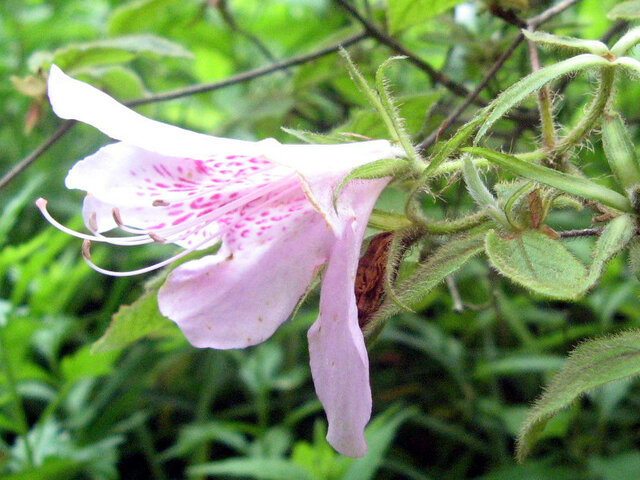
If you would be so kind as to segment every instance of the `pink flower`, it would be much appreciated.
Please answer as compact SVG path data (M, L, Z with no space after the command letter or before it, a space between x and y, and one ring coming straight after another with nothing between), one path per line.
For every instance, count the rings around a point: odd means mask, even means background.
M221 241L219 252L175 267L157 296L161 313L176 322L193 346L225 349L246 347L264 341L286 320L320 268L326 264L322 286L319 315L308 334L311 367L315 388L328 416L328 441L342 454L357 457L365 454L364 428L370 418L371 406L367 351L358 325L354 283L361 244L372 207L390 178L350 182L341 192L336 209L333 205L333 191L349 171L365 163L396 156L398 151L385 140L336 145L282 145L272 139L254 142L218 138L188 131L143 117L93 87L69 77L54 65L49 75L48 94L56 115L89 123L119 142L107 145L75 165L66 178L66 187L87 191L82 213L91 235L68 230L50 217L43 198L36 203L55 226L85 240L85 258L96 270L117 276L148 272L194 250L210 247ZM184 248L179 255L151 267L132 272L109 272L92 264L87 251L91 241L122 245L137 245L156 242L173 243ZM108 237L102 233L118 228L131 236Z

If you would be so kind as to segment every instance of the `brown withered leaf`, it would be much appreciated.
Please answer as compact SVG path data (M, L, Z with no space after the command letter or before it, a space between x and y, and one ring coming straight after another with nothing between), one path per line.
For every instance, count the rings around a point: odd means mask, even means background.
M542 216L543 214L543 206L541 197L539 191L539 189L535 189L528 194L528 198L529 208L531 220L531 224L534 229L538 229L543 220Z
M370 318L379 309L384 293L384 285L385 269L387 264L389 249L393 236L393 232L384 232L375 236L371 241L366 251L359 261L356 275L355 288L355 293L358 312L358 320L361 329L366 326Z

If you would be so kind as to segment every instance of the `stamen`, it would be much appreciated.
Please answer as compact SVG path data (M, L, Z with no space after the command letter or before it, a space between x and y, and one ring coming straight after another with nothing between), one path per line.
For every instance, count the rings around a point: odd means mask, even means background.
M87 264L96 271L103 274L116 277L120 277L133 276L150 272L158 269L170 264L179 259L191 253L212 240L211 238L208 238L198 244L183 251L165 260L153 265L143 268L137 270L121 272L113 271L104 269L98 266L91 261L90 258L84 255L84 243L83 246L83 256Z
M154 242L148 235L140 235L132 237L107 237L99 234L89 235L70 229L57 221L51 216L47 209L47 201L43 198L36 199L36 205L39 209L47 221L59 230L72 236L78 238L85 240L100 242L123 246L140 245Z
M169 206L170 204L170 203L164 200L161 200L157 199L159 200L155 200L152 202L152 206L157 207L162 207Z
M82 253L84 258L88 260L90 260L91 256L90 247L91 249L91 241L86 239L84 239L82 245Z
M148 234L151 239L158 243L166 243L166 239L165 239L159 235L156 234L152 232L149 232Z
M97 219L97 215L95 211L94 211L90 213L88 220L88 225L89 229L93 232L97 232L98 230Z
M123 224L120 213L118 209L114 207L112 210L112 216L118 227L122 227L124 225Z

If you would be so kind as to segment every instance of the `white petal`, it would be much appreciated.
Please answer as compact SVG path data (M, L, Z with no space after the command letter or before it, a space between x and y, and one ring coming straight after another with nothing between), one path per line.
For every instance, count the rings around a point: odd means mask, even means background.
M334 237L320 216L315 212L296 221L291 229L272 241L236 252L231 256L208 256L177 267L170 275L157 296L161 313L176 322L190 342L196 347L231 348L241 348L259 343L271 336L281 323L285 321L307 288L318 268L325 262L327 254Z
M259 155L260 142L251 142L214 137L186 130L147 118L124 106L105 93L83 82L74 79L64 74L56 65L51 65L48 83L48 96L54 111L61 118L78 120L93 126L112 138L155 152L168 156L187 157L194 159L207 159L213 154L236 154Z

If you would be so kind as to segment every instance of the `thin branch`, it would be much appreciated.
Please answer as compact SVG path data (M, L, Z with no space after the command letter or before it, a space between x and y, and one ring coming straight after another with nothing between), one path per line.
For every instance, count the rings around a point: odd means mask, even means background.
M507 60L524 39L524 35L520 33L508 48L494 64L474 90L470 92L461 105L457 108L426 138L418 145L418 149L424 151L434 143L445 129L457 120L470 104L475 102L475 100L501 68ZM581 0L565 0L526 21L529 29L534 30L541 25L564 11Z
M587 229L572 230L562 231L557 234L562 238L571 238L591 236L598 236L602 233L603 229L601 228L585 228Z
M534 30L543 24L550 20L575 4L582 0L564 0L556 5L544 11L538 15L529 19L527 22L527 25L530 29Z
M306 63L335 52L341 47L348 47L368 37L367 33L359 33L340 42L318 50L309 54L297 56L263 67L238 74L218 82L200 84L150 96L135 100L126 103L126 105L131 107L175 99L215 90L246 81L295 66Z
M67 120L59 126L57 130L39 146L23 159L11 168L0 180L0 190L4 187L20 173L30 166L32 164L53 145L67 133L76 122L72 120Z
M501 68L507 60L524 39L524 35L519 34L509 47L498 59L477 86L464 100L441 124L438 129L434 130L429 136L418 145L419 150L425 150L435 142L444 129L451 124L455 122L466 109L484 89Z
M461 97L465 97L470 94L467 88L455 82L447 76L436 70L430 65L405 47L401 43L378 28L373 24L362 16L356 9L345 0L332 0L346 11L363 26L368 35L383 44L389 47L397 53L401 55L406 56L408 60L426 73L434 83L440 83L453 93ZM474 102L481 106L485 106L485 103L474 98Z
M348 47L368 37L364 31L337 43L308 54L296 56L284 61L277 62L271 65L259 68L238 74L221 81L196 85L167 92L152 95L124 103L131 107L160 102L215 90L243 82L312 61L323 56L336 52L341 47ZM12 167L0 180L0 189L4 188L9 183L32 164L44 153L67 133L76 122L69 120L61 124L59 128L40 145L23 159Z

